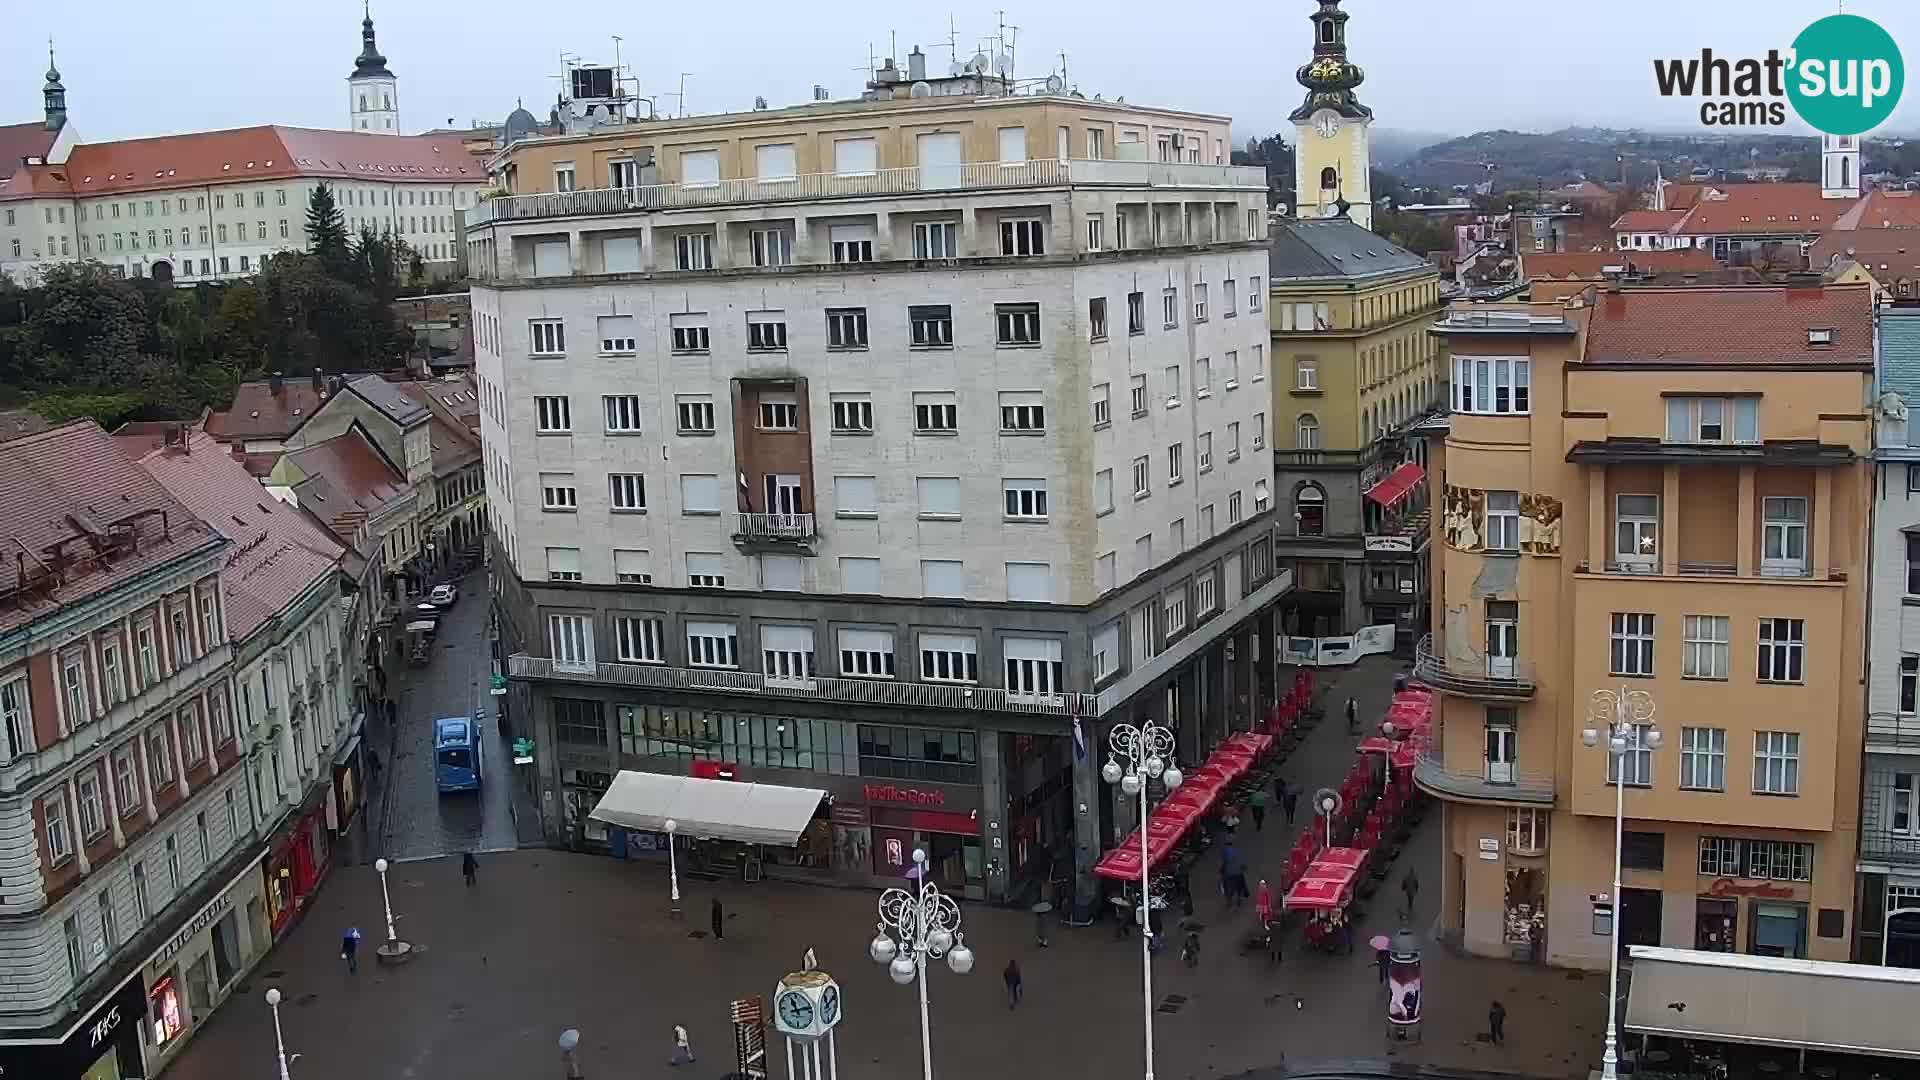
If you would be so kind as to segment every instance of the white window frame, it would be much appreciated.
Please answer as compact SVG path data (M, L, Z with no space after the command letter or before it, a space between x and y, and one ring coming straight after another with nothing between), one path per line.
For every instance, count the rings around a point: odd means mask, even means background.
M1053 700L1065 692L1063 644L1058 638L1032 638L1008 636L1001 643L1006 676L1005 689L1010 700L1029 703Z
M958 222L949 220L915 222L913 226L914 258L925 260L954 259L960 257L958 241Z
M1295 362L1296 380L1295 389L1299 391L1306 391L1310 392L1319 390L1318 376L1318 357L1298 357Z
M537 395L534 399L536 407L536 433L545 434L571 434L570 399L564 395Z
M738 666L738 646L737 627L733 623L696 620L687 622L685 629L688 667L735 670Z
M798 423L799 412L796 395L770 395L762 395L756 404L755 417L757 430L779 432L795 432L799 430Z
M839 672L842 677L875 680L891 680L897 678L897 662L894 633L889 630L858 628L840 628L835 635L839 653Z
M754 266L763 268L788 266L793 264L792 247L792 234L784 228L753 229L749 235L751 260Z
M1614 519L1612 523L1612 559L1617 567L1637 572L1654 573L1662 566L1660 553L1662 508L1660 495L1647 493L1617 493L1614 497ZM1625 504L1628 499L1651 499L1652 513L1637 511L1629 512ZM1622 546L1631 536L1630 550Z
M1726 681L1730 674L1730 617L1717 615L1684 615L1683 621L1682 679Z
M628 315L599 316L596 320L596 329L602 355L631 355L637 353L637 340L634 335L635 318L629 314ZM610 335L609 330L617 332Z
M543 512L573 513L578 510L578 494L572 473L546 473L540 475L542 498L541 508Z
M1001 219L1000 228L1001 255L1005 257L1040 257L1046 254L1046 223L1038 218Z
M1760 400L1756 397L1710 397L1677 396L1667 398L1666 442L1688 444L1750 445L1760 443L1757 414Z
M1805 497L1787 496L1767 496L1762 498L1762 540L1760 572L1763 577L1805 577L1810 571L1809 501ZM1791 554L1797 547L1798 555Z
M1150 458L1146 456L1134 457L1132 464L1133 496L1137 499L1148 497L1151 493L1151 467Z
M575 613L548 613L548 641L552 663L555 669L561 671L590 673L596 670L592 616Z
M1515 553L1519 552L1519 493L1515 491L1488 490L1486 494L1486 532L1485 549L1489 552Z
M1718 792L1725 791L1726 747L1727 730L1723 728L1683 726L1681 730L1679 787L1685 790L1712 791Z
M826 312L829 351L860 351L868 348L868 321L866 308L829 308Z
M1800 732L1763 730L1754 732L1753 793L1770 795L1797 796L1800 767Z
M1457 413L1483 415L1529 416L1531 404L1531 378L1530 359L1523 357L1483 357L1461 356L1454 358L1452 389L1452 410Z
M809 626L763 624L760 628L762 651L762 677L768 685L795 688L809 688L817 676L814 630Z
M1612 612L1610 616L1610 673L1617 676L1651 677L1655 674L1657 631L1655 614L1642 612Z
M1044 433L1046 429L1044 398L1042 391L1002 390L999 395L1000 429L1003 434L1031 435Z
M646 512L648 507L645 480L645 475L641 473L609 473L609 512L618 514Z
M638 394L603 395L603 406L605 414L605 433L612 435L632 435L642 433L641 400Z
M59 788L42 800L45 835L50 867L61 867L74 856L75 846L65 788Z
M614 553L615 582L622 584L649 585L653 583L649 552L644 550L615 548ZM622 570L623 556L632 556L628 569Z
M27 676L23 675L0 684L0 756L0 764L6 764L18 757L32 752L34 747L31 699Z
M978 684L978 639L971 635L939 633L921 633L916 643L919 654L920 679L925 682L967 684Z
M726 585L725 557L719 553L699 552L687 552L685 556L686 562L688 588L724 589Z
M869 393L855 394L834 394L830 396L831 431L836 434L871 434L874 430L872 397Z
M712 251L714 238L711 232L682 232L674 235L675 265L678 271L708 271L713 269Z
M914 427L916 434L951 434L957 432L957 394L949 391L923 391L913 393Z
M1010 521L1043 522L1048 519L1047 484L1044 479L1021 479L1009 478L1003 480L1003 498L1005 518Z
M715 405L710 395L679 395L676 399L676 413L677 431L681 434L713 434L715 430Z
M1036 303L995 304L996 346L1004 348L1025 348L1038 347L1041 343L1041 319L1040 306Z
M1619 783L1624 773L1626 787L1650 787L1653 782L1652 759L1652 747L1647 744L1652 728L1652 724L1635 724L1631 726L1632 733L1626 748L1618 754L1609 752L1607 779L1608 784Z
M555 581L583 581L583 573L580 568L579 549L571 547L550 547L546 549L548 564L548 579Z
M1805 682L1806 620L1799 618L1763 617L1758 620L1758 642L1756 681L1765 684L1801 684Z
M559 319L529 319L529 355L542 357L565 356L565 342L564 321Z
M785 352L788 346L787 325L782 311L751 311L745 314L748 334L747 352Z
M710 327L705 313L675 313L670 315L670 352L681 355L710 353Z

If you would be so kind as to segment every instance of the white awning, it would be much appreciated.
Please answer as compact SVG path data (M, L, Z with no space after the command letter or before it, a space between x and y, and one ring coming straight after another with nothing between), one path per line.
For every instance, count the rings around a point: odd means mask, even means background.
M437 624L435 620L427 619L429 620L419 620L409 623L404 629L410 633L423 633L435 630Z
M665 832L665 821L675 820L678 835L793 847L807 827L826 792L821 790L632 771L619 772L589 817L613 826L638 831Z
M1920 1011L1920 970L1654 947L1633 946L1632 971L1625 1023L1629 1031L1682 1038L1915 1059L1920 1059L1920 1030L1912 1020Z

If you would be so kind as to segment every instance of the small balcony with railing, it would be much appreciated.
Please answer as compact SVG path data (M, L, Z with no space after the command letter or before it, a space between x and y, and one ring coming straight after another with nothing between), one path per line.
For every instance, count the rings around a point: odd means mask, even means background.
M1555 800L1555 782L1551 773L1522 770L1510 762L1483 760L1477 768L1462 764L1450 765L1443 751L1436 745L1423 752L1414 766L1414 781L1419 787L1440 798L1461 801L1552 806Z
M815 516L811 513L740 513L735 515L733 538L736 545L747 553L777 553L810 554L818 537Z
M1533 697L1537 688L1531 661L1517 655L1518 633L1496 632L1490 627L1489 641L1496 643L1492 648L1481 647L1470 640L1457 640L1441 634L1430 634L1417 643L1415 651L1415 673L1420 680L1445 692L1481 700L1504 701L1526 700Z
M1869 750L1877 749L1914 754L1916 770L1920 770L1920 716L1911 713L1872 712L1866 717L1865 742Z
M1867 872L1912 871L1920 868L1920 758L1871 758L1863 777L1859 861L1860 868Z

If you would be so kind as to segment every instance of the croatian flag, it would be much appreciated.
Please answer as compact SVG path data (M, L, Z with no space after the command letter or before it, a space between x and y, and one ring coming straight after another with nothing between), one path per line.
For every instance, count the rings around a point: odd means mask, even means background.
M1085 760L1087 756L1087 746L1081 718L1076 711L1072 718L1072 733L1076 760Z

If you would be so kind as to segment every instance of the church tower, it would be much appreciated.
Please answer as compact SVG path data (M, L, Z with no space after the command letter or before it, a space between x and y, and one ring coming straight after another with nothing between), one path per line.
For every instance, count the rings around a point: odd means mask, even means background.
M1822 196L1829 199L1858 199L1861 193L1859 140L1857 136L1824 134L1821 139L1822 153Z
M66 91L62 83L60 74L54 62L53 47L49 42L49 65L43 90L45 125L46 130L57 132L64 128L67 120Z
M1363 70L1348 60L1343 30L1349 16L1339 8L1339 0L1318 0L1318 9L1309 17L1314 29L1313 59L1298 69L1295 77L1308 90L1304 102L1289 115L1296 126L1294 149L1296 163L1295 214L1301 218L1332 216L1341 212L1344 202L1348 216L1363 227L1371 228L1369 130L1373 112L1358 101L1353 90L1365 80Z
M354 72L348 77L350 100L350 128L357 132L396 135L400 134L396 76L386 67L386 59L377 48L373 20L367 7L362 25L363 50L356 59Z

